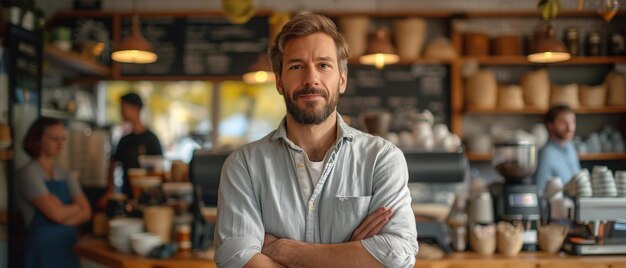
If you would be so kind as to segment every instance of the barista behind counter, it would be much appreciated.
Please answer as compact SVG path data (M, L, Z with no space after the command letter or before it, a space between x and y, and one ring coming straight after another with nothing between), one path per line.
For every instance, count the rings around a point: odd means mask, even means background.
M140 168L138 157L141 155L163 155L161 145L156 135L152 132L142 123L140 115L143 103L139 95L131 92L126 94L121 97L121 113L123 120L130 123L132 127L132 132L122 137L118 144L115 152L110 161L108 177L109 180L107 192L98 202L98 207L105 207L107 201L114 191L113 173L116 161L119 161L122 165L123 171L123 183L122 188L123 192L128 198L133 198L129 177L127 172L129 168Z
M574 112L570 107L563 105L558 105L549 109L546 115L544 122L549 133L549 140L539 152L537 168L534 179L540 193L543 193L547 181L549 177L559 177L565 185L575 173L576 174L581 168L575 147L572 141L573 140L576 127L576 117Z

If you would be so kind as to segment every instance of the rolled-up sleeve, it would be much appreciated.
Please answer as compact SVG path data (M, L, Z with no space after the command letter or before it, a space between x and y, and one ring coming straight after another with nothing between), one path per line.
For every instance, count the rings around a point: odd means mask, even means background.
M387 207L392 209L393 214L389 221L380 232L380 234L361 241L365 249L376 259L387 267L413 267L418 250L417 233L414 216L411 206L411 196L407 185L408 181L408 171L403 153L397 147L389 145L377 160L374 176L374 186L372 198L370 205L370 213L381 207Z
M262 222L258 201L253 190L250 174L242 151L238 151L229 156L223 165L218 196L216 233L215 234L216 246L215 261L219 267L241 267L247 263L254 255L261 252L264 235L264 228Z

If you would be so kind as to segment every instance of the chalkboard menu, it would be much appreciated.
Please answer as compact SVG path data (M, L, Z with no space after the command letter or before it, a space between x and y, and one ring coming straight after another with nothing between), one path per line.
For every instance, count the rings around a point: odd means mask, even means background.
M147 64L121 64L122 76L238 76L246 72L251 64L254 63L260 53L266 53L268 45L269 28L268 23L268 17L255 17L245 24L241 25L230 24L225 17L141 17L141 30L143 35L152 45L158 55L158 59L155 63ZM122 36L129 36L131 25L131 19L129 18L123 21Z
M449 67L445 65L417 64L412 66L404 65L396 65L386 66L381 70L366 66L349 66L347 90L339 101L338 110L341 114L356 117L359 113L369 111L385 111L392 112L397 117L400 113L410 110L421 110L428 109L434 114L436 122L449 125L450 113Z

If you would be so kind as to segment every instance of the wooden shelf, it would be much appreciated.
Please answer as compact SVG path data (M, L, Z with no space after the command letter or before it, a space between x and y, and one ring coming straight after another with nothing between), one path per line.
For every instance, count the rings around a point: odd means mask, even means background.
M73 52L67 52L59 49L51 45L46 45L44 49L45 56L50 62L54 64L59 65L74 71L80 74L87 75L105 77L109 77L111 74L111 69L104 65L93 60L82 57L80 54Z
M626 153L589 153L585 154L579 154L579 159L584 161L588 161L592 160L596 161L601 160L626 160Z
M465 112L468 114L499 115L542 115L548 111L544 109L532 108L528 108L516 110L517 109L489 109L467 108ZM574 110L578 114L599 114L622 113L626 113L626 106L608 106L610 107L596 108L587 108L583 107Z
M469 161L485 161L483 162L491 161L491 154L489 153L478 153L468 152L467 155Z
M10 149L0 149L0 161L2 161L11 160L13 156L13 151Z
M459 16L469 18L490 18L488 17L497 18L520 17L531 17L541 18L541 14L538 10L534 9L535 10L516 10L482 11L474 11L464 12L456 15ZM586 10L582 11L574 10L562 10L558 12L558 17L596 17L600 20L602 20L601 16L597 12L593 11ZM626 11L621 10L616 13L616 16L626 15Z
M526 57L521 55L519 56L466 56L462 58L462 62L476 62L480 64L487 65L541 65L543 64L529 62ZM626 57L622 56L604 56L602 57L574 57L569 60L563 62L555 63L550 64L552 65L572 65L595 64L613 64L626 63Z
M592 161L615 160L626 160L626 153L591 153L587 154L579 154L579 159L582 161ZM481 161L486 162L491 161L491 153L477 153L467 152L468 160L473 161Z
M402 65L411 65L418 64L439 65L445 65L450 64L455 60L453 59L438 59L422 58L418 58L420 59L410 60L403 60L401 59L398 63L394 64L388 65L385 66ZM351 65L368 66L366 65L360 64L358 60L352 59L354 60L349 60L349 65Z

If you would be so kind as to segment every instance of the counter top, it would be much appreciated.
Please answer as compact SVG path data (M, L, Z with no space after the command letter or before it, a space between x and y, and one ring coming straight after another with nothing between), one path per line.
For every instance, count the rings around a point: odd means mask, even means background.
M557 254L548 254L540 252L523 252L516 256L510 257L499 254L488 256L481 255L473 252L462 252L453 254L440 259L418 259L414 267L419 268L626 268L626 256L574 256L563 253ZM104 265L108 267L131 267L135 268L154 267L169 267L212 268L217 267L212 258L214 252L210 251L202 254L196 253L187 256L175 255L171 258L162 260L145 258L130 254L117 252L109 246L105 240L88 237L79 240L74 249L78 256Z
M216 265L212 258L213 254L212 251L204 253L194 253L187 255L177 254L167 259L154 259L141 257L133 254L118 252L111 248L105 240L90 237L86 237L80 239L74 248L75 253L81 258L87 259L103 265L107 267L122 267L143 268L162 267L175 268L179 267L192 268L215 268Z
M419 268L500 268L582 268L626 268L626 256L615 255L595 256L574 256L563 253L553 254L549 254L541 252L521 252L519 255L510 257L500 254L495 254L490 256L486 256L471 252L458 252L440 259L417 259L415 267Z

